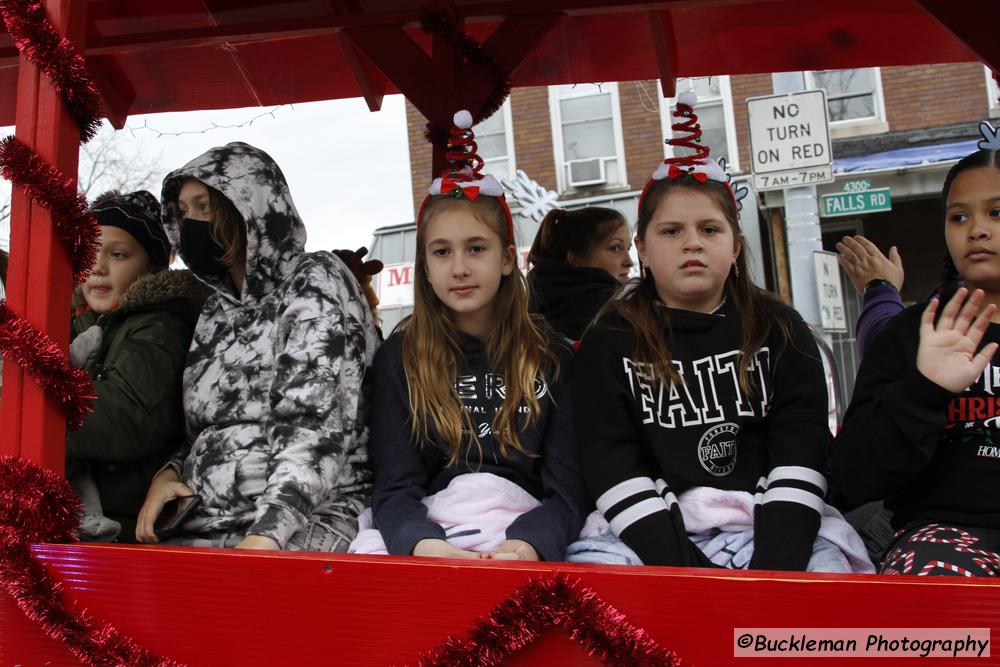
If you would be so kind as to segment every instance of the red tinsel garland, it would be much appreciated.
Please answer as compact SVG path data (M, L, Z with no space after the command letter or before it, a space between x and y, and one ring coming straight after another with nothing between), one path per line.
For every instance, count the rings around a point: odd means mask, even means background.
M501 664L507 657L535 641L547 627L554 625L561 627L592 656L603 660L606 664L626 666L679 667L682 663L676 653L666 650L649 637L646 631L629 623L624 615L590 589L562 574L550 577L532 579L501 602L484 618L477 619L467 638L461 639L451 636L436 648L420 656L419 667L455 666L484 667Z
M17 49L42 71L62 98L67 110L80 129L81 141L86 142L95 136L100 126L100 94L89 73L84 59L68 40L60 35L51 22L41 0L0 0L0 15Z
M499 110L510 93L511 89L509 74L494 56L490 55L483 46L470 35L457 29L445 14L433 12L424 12L420 18L422 30L437 35L454 48L456 52L470 63L483 69L492 77L494 84L492 92L478 110L472 110L474 124L481 122ZM425 135L428 141L434 145L445 147L448 141L449 128L435 125L429 122L426 127Z
M37 330L20 316L9 309L4 301L0 301L0 349L5 357L22 367L42 389L47 396L61 405L66 415L67 427L71 430L80 429L87 414L92 410L92 403L96 397L92 379L84 370L70 367L65 352L48 336Z
M58 237L63 244L72 263L74 285L85 280L96 259L100 236L100 227L94 215L88 211L86 198L77 192L74 179L67 178L57 169L42 159L29 147L12 135L0 141L0 175L18 185L33 202L48 209Z
M48 636L64 643L79 661L101 666L181 667L180 663L157 656L122 634L111 625L92 619L85 613L71 609L63 598L61 584L53 580L31 553L30 544L37 542L74 542L82 505L73 487L61 476L26 460L3 455L0 459L0 587L9 594L28 619L40 625Z

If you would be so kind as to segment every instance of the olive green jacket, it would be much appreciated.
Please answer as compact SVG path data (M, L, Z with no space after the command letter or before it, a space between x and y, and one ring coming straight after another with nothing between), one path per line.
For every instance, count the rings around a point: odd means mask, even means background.
M184 440L184 416L181 400L181 380L193 329L205 300L211 291L187 271L163 271L142 277L131 286L115 311L101 315L89 310L73 316L72 339L95 324L100 326L103 334L99 350L89 359L85 368L94 380L97 399L82 428L69 434L67 440L68 467L75 461L88 461L100 493L105 515L123 523L122 540L134 539L134 520L142 504L151 479ZM74 313L86 307L79 287L73 296Z

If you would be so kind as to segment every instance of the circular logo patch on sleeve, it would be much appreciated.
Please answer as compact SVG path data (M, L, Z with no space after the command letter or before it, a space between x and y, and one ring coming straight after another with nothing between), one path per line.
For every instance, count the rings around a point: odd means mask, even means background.
M734 470L737 454L737 434L740 427L736 424L727 422L713 427L705 432L699 441L698 450L699 460L704 469L713 475L718 476L728 475Z

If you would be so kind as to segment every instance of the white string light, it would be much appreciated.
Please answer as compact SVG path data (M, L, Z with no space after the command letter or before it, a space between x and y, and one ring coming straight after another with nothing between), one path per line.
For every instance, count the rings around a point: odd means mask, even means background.
M145 130L154 133L157 138L190 135L205 134L214 130L223 130L244 128L252 126L253 123L263 118L277 118L276 113L283 108L288 108L294 111L294 105L290 104L279 105L267 111L261 113L240 123L228 124L220 124L212 122L209 127L198 130L184 130L175 132L159 130L149 124L148 120L144 120L142 125L135 126L127 125L126 127L134 138L136 136L136 132Z

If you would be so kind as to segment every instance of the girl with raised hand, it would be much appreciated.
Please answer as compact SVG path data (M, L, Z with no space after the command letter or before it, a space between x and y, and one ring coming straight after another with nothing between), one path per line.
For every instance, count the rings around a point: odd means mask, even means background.
M528 275L531 311L543 316L552 328L575 341L580 339L585 329L618 288L628 281L630 270L634 264L630 256L631 232L625 219L616 209L589 207L575 210L553 209L543 219L528 256L528 263L532 267Z
M281 170L265 152L243 143L233 143L207 152L164 178L162 199L169 235L179 246L181 257L198 278L214 290L196 327L184 374L183 395L188 441L154 479L139 517L137 536L141 542L158 543L156 521L170 500L198 495L201 502L186 518L178 534L162 542L185 545L343 552L356 534L356 520L368 497L366 399L361 384L378 342L372 316L358 282L340 259L328 252L305 253L305 228L297 213Z
M871 570L860 541L834 509L826 507L824 470L830 436L826 424L827 401L822 362L811 333L797 312L751 282L738 215L737 199L721 166L709 159L693 109L694 94L683 94L677 103L675 131L690 133L689 138L670 140L697 153L668 159L656 171L640 197L636 241L643 274L609 305L584 336L574 364L574 416L584 473L598 509L585 530L586 538L570 547L570 561L791 570Z
M982 149L960 160L948 173L943 188L945 242L949 253L939 299L910 307L898 315L871 344L860 370L842 430L833 446L833 472L839 493L852 505L885 498L897 535L882 561L880 571L887 574L1000 576L1000 450L998 443L1000 364L995 358L1000 336L1000 198L1000 152Z
M465 558L487 558L558 561L564 559L566 545L579 534L587 501L573 439L568 380L572 358L568 345L529 316L525 280L517 265L512 220L497 180L479 173L483 161L476 155L469 112L458 112L450 135L448 158L453 166L433 183L417 217L414 313L400 324L375 357L373 399L379 410L372 420L371 459L375 472L374 527L361 533L351 548L351 552Z

